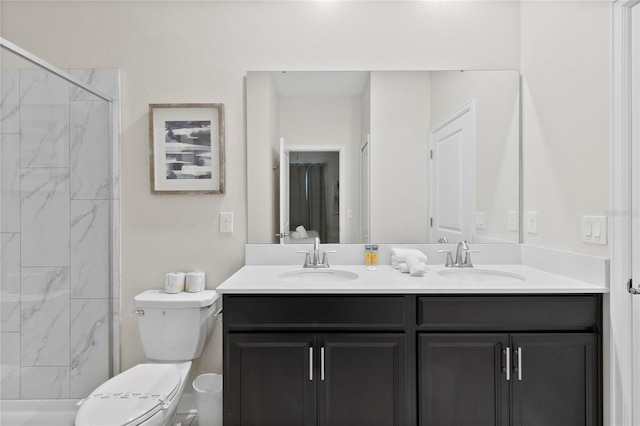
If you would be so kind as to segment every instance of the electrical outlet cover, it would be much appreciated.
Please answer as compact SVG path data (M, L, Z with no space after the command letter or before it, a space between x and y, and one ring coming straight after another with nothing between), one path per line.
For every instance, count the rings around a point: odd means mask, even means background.
M530 234L538 234L538 215L537 211L529 211L527 214L527 232Z
M509 211L507 212L508 222L508 230L512 232L517 232L518 230L518 216L516 211Z
M231 212L220 212L219 219L219 232L224 233L232 233L233 231L233 213Z

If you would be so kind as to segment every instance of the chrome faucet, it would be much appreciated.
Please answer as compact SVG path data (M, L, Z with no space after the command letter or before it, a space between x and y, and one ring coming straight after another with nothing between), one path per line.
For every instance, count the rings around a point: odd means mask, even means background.
M466 241L460 241L457 246L456 252L456 256L454 262L457 266L462 267L463 267L466 260L467 259L463 260L463 257L466 258L466 254L469 250L468 246Z
M320 248L320 240L317 236L314 240L313 255L313 265L318 265L320 252L319 254Z
M322 254L322 259L320 262L320 240L317 236L314 241L313 250L313 256L310 260L310 252L306 250L297 251L297 253L302 253L306 255L304 263L303 268L329 268L328 254L337 252L334 250L325 250Z
M470 268L474 267L471 261L471 253L477 253L477 251L471 250L468 246L467 241L460 241L457 246L455 260L452 256L451 251L447 250L438 250L438 253L446 253L447 255L445 267Z

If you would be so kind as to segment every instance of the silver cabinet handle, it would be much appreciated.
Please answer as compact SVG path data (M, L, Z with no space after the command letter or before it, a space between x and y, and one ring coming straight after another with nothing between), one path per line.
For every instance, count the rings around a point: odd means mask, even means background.
M321 380L324 381L325 379L325 348L323 347L321 347Z
M521 381L522 381L522 348L520 347L518 347L517 352L518 361L517 362L518 380Z
M312 381L313 381L313 347L310 347L309 350L309 380Z
M506 347L505 351L506 363L506 380L509 381L511 380L511 351L510 347Z

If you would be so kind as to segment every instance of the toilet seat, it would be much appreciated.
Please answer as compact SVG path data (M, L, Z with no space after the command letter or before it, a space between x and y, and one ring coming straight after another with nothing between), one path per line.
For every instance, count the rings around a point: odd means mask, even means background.
M129 426L138 425L150 418L160 411L167 408L179 391L182 378L180 370L176 364L139 364L107 381L99 387L87 398L83 401L76 417L76 426L92 425L117 426Z

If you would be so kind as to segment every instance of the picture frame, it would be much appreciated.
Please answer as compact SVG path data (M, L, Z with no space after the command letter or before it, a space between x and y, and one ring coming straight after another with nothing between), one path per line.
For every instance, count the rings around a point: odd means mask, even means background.
M224 105L220 103L181 103L176 104L149 104L150 169L151 194L223 194L225 190L225 170Z

